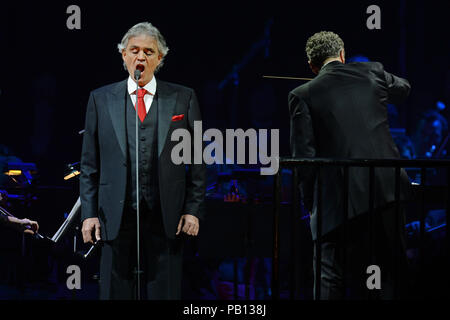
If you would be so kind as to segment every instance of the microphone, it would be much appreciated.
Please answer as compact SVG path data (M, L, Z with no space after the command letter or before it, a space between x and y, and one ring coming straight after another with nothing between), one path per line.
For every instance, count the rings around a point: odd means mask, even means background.
M137 82L140 78L141 76L141 71L137 69L134 71L134 77Z

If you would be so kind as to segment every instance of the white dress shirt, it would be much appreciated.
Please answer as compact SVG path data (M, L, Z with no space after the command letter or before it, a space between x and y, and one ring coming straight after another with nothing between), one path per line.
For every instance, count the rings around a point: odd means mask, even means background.
M156 92L156 78L153 76L152 80L143 87L147 92L144 97L144 101L146 109L146 113L148 114L150 108L153 101L153 98ZM129 76L127 84L128 88L128 92L132 101L132 102L135 107L136 101L136 93L135 95L136 87L136 82Z

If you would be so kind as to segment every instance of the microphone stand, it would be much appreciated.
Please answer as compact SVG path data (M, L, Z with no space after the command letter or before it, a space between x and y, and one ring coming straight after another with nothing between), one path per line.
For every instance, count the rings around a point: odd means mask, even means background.
M139 101L138 94L139 86L138 81L141 75L141 70L135 70L134 75L136 82L136 100L135 109L136 113L135 122L135 136L136 140L135 145L136 173L136 207L137 217L136 215L137 223L137 264L135 274L136 274L137 288L137 294L136 296L137 300L141 300L140 276L142 272L140 268L140 215L139 179L139 141L138 136L139 132L138 127L138 119Z

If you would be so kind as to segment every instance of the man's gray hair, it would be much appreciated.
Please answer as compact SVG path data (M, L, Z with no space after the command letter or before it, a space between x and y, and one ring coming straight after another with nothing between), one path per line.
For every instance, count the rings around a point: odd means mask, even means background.
M335 57L339 57L340 50L344 49L344 43L340 37L336 34L332 32L326 31L323 31L316 33L307 40L305 49L308 59L313 65L317 67L321 67L327 58Z
M167 54L169 49L164 38L158 29L149 22L142 22L135 25L127 31L127 32L123 37L121 41L117 46L120 53L127 47L129 39L140 35L147 35L151 37L156 40L159 53L163 54L162 55L162 59L159 65L155 68L155 74L163 65L164 59ZM124 63L125 70L127 70L126 64Z

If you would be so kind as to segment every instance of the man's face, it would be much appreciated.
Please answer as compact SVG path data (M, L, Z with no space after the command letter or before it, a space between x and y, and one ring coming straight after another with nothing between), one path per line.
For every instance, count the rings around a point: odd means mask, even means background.
M122 56L130 75L134 80L134 73L136 69L141 70L141 77L138 82L141 87L145 86L153 77L155 69L161 63L162 55L158 49L156 40L148 35L143 34L141 35L129 38L127 47L122 52Z

